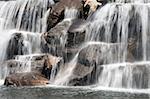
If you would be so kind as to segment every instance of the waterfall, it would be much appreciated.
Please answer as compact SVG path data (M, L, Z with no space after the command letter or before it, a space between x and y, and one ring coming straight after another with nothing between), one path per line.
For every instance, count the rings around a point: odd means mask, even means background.
M107 87L124 88L135 88L144 89L150 87L149 82L150 82L149 75L150 68L149 64L150 58L150 40L149 38L150 34L149 25L150 21L149 17L150 7L149 3L150 1L146 0L116 0L112 2L114 3L109 3L104 6L100 8L88 18L88 24L86 29L86 33L85 42L79 49L77 53L72 60L61 69L57 75L55 81L54 79L54 84L59 85L69 85L69 81L73 79L75 70L78 65L78 62L85 62L85 64L90 64L87 66L92 67L96 66L97 70L95 72L96 76L96 85L101 86ZM95 63L89 63L86 61L93 62ZM82 54L85 50L85 52L82 56ZM86 79L92 79L91 77ZM85 48L84 44L87 45ZM81 60L83 58L86 60Z
M19 0L15 1L6 1L8 2L2 1L0 3L1 4L0 11L0 19L3 21L0 26L1 26L1 29L12 29L23 30L33 32L38 32L38 33L42 32L46 32L46 31L42 25L45 25L45 17L44 17L47 11L50 4L53 4L53 1L51 0L23 0Z
M100 9L92 16L91 22L89 25L89 29L86 31L88 32L86 38L87 41L103 41L109 43L120 43L120 45L117 50L118 50L117 58L118 56L118 62L123 62L127 61L128 56L127 55L129 54L128 49L130 49L129 43L131 39L135 39L135 42L134 40L130 42L134 42L135 50L135 55L137 59L134 61L145 61L149 59L149 51L147 47L149 44L149 20L149 13L148 15L149 9L149 5L143 4L142 5L136 4L107 4L107 5ZM145 12L145 14L141 14L144 12ZM140 53L142 54L138 55L140 51Z
M55 36L57 37L55 39L50 42L52 42L51 45L52 46L49 50L51 54L52 52L54 55L63 57L63 51L66 50L65 48L68 37L68 30L72 23L72 21L78 17L78 10L74 8L66 8L65 11L64 16L65 16L63 21L59 23L52 29L49 31ZM59 67L59 71L57 74L56 72L58 68L58 65L54 65L52 68L51 73L50 82L51 84L60 85L67 85L68 81L69 81L69 77L70 77L73 70L73 67L77 66L75 65L76 63L77 56L76 54L76 58L72 60L73 61L68 64L62 63L60 64L65 65L64 68ZM56 30L59 34L55 33ZM71 65L73 65L72 67L68 67ZM65 68L66 70L63 69ZM61 27L61 31L60 29ZM66 75L67 74L69 75Z
M14 1L0 1L0 35L1 33L0 42L1 49L0 54L0 61L1 63L8 59L14 59L16 55L25 55L29 54L40 53L40 45L41 41L40 37L41 35L40 33L46 32L47 28L47 21L49 10L50 12L49 6L54 4L54 1L52 0L16 0ZM0 78L5 75L6 77L7 73L4 72L4 67L2 66L1 65L0 71L2 71L0 74ZM26 60L26 58L17 59L20 61L29 61L28 59ZM30 65L28 69L27 67L25 71L26 72L30 71ZM7 69L5 65L5 71L7 71Z
M105 53L109 58L105 64L104 62L101 66L97 64L97 67L101 67L103 68L99 76L97 83L100 86L110 87L129 88L149 88L149 80L150 82L148 71L149 73L150 68L149 63L150 56L149 47L150 42L149 35L150 37L149 22L150 24L149 13L150 9L149 0L115 0L114 3L110 3L99 9L89 18L89 24L87 29L86 38L86 42L93 41L111 43L118 44L116 48L114 49L113 54L107 53ZM101 57L103 56L98 56Z
M78 81L87 81L86 85L90 84L94 84L98 86L121 88L139 88L141 89L150 88L150 81L149 77L150 67L150 15L150 0L111 0L112 2L105 5L89 15L86 25L80 28L87 27L84 33L85 39L83 43L79 45L78 44L72 47L77 47L77 51L72 55L73 57L66 62L64 57L66 50L71 50L65 46L67 46L69 31L68 31L70 27L78 17L79 13L77 9L73 8L66 8L64 12L64 19L54 27L51 30L47 31L47 19L51 10L49 6L54 4L53 0L18 0L14 1L0 1L0 49L0 64L2 65L0 68L0 79L5 78L9 73L14 71L17 73L28 72L32 72L32 66L33 56L38 54L45 53L49 53L54 56L46 56L46 58L51 59L51 74L49 78L50 80L50 84L61 85L69 85L71 81L77 80ZM4 63L7 60L11 60L19 62L14 70L10 71ZM72 33L72 38L77 35ZM82 79L82 78L86 76L86 79ZM60 65L56 63L61 62ZM91 81L93 83L87 83Z

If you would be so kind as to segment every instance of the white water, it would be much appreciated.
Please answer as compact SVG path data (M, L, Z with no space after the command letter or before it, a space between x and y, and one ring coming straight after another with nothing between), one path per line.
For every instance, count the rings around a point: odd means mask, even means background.
M95 45L99 46L97 50L102 50L102 54L96 53L96 64L103 59L104 63L103 65L95 64L99 67L104 67L100 76L99 74L99 79L97 83L98 86L97 89L102 88L106 89L111 87L116 88L143 88L143 83L147 83L145 89L150 87L149 75L142 74L146 71L145 70L150 71L149 61L150 57L149 47L150 42L149 35L150 31L149 18L150 5L148 0L116 0L115 3L108 4L103 7L95 12L94 15L87 19L91 20L87 29L85 44L82 45L78 53L74 57L72 61L67 64L64 68L61 68L56 76L56 70L57 66L53 66L52 71L51 80L55 80L51 84L62 85L68 85L70 80L77 63L79 53L85 48L91 45ZM48 3L47 5L48 0L39 0L35 2L34 0L19 0L17 1L11 1L7 2L1 1L0 4L0 28L2 37L0 39L0 44L1 48L0 55L0 60L2 61L5 59L7 46L12 34L17 32L22 34L24 38L23 41L25 49L24 54L40 53L39 48L40 50L40 37L39 32L45 32L47 27L46 22L47 17L50 10L47 9ZM136 54L139 59L134 58L132 62L128 61L129 56L128 47L128 42L131 40L132 36L138 36L134 39L137 39L135 50L137 51ZM29 58L25 56L26 57L20 56L22 57L16 57L16 60L24 61L22 65L24 69L21 71L22 69L18 70L18 72L31 72L31 61L32 57ZM65 20L63 21L68 21L68 17L71 25L71 19L77 18L78 11L75 9L70 9L66 8L65 13ZM61 44L64 48L65 46L67 37L66 37L68 28L64 32L63 30L64 37L60 38ZM90 49L89 55L93 56L93 49ZM6 71L7 67L0 70L0 72ZM143 77L148 80L143 82ZM15 31L11 32L12 29L15 29ZM48 1L52 4L54 2ZM128 2L127 5L123 3ZM24 32L28 30L30 32ZM0 77L4 75L0 74ZM147 76L147 78L144 77Z
M65 18L69 18L74 19L78 17L78 10L74 8L66 8L65 11Z
M90 45L91 44L97 44L97 45L102 47L107 53L102 52L102 54L96 54L97 56L96 61L100 61L100 59L104 58L104 62L103 65L98 65L97 63L97 67L103 67L103 69L100 75L99 74L99 79L97 83L98 86L103 86L109 88L109 87L118 88L127 88L131 89L134 88L134 89L138 88L140 89L144 88L149 88L150 84L149 74L150 68L149 64L150 54L149 49L150 40L149 36L150 36L149 26L150 21L149 16L150 7L149 2L148 0L143 1L137 0L129 1L117 0L116 3L111 3L106 5L100 9L99 9L89 18L89 25L86 32L86 43ZM73 59L68 65L67 63L67 68L63 69L62 68L60 74L56 76L55 83L53 84L60 85L67 85L76 66L78 57L78 53ZM110 50L108 46L107 46L109 50L105 47L104 48L101 42L110 46ZM92 53L94 50L92 49L88 52ZM129 55L132 53L133 57ZM81 49L83 48L84 49L86 47L81 47ZM125 2L129 2L126 5ZM134 47L132 48L130 53L130 48ZM134 43L132 47L132 44L129 43ZM133 53L132 51L134 51L134 55Z
M23 51L23 55L27 54L40 53L40 42L41 42L39 33L44 32L46 32L47 26L47 19L49 11L48 9L49 5L50 5L54 4L53 0L18 0L14 1L0 1L0 36L1 34L0 41L0 62L3 62L7 57L7 48L12 35L15 35L15 33L21 33L21 34L23 38L23 47L21 50ZM8 74L2 74L5 72L1 72L0 75L0 77L5 75L6 76ZM30 71L30 65L27 71L26 69L25 72ZM0 71L3 71L3 69L1 65ZM23 60L25 61L23 57L22 62ZM5 71L7 71L6 69Z
M66 85L64 86L68 85L70 79L72 75L73 71L76 66L78 57L78 53L73 60L69 63L64 66L65 67L60 68L60 70L55 79L54 78L54 82L51 84L58 85Z
M9 2L1 1L0 4L1 4L0 9L1 12L0 15L1 20L3 20L3 23L1 23L1 29L9 29L26 30L32 32L45 32L45 29L41 29L45 27L41 26L46 24L45 21L44 17L47 11L47 6L48 8L49 4L53 4L55 3L51 0L23 0L18 0L16 1L7 1Z
M149 88L150 83L149 82L149 70L150 72L149 59L150 54L149 49L150 43L149 32L150 34L149 27L150 29L149 21L150 21L149 17L150 5L148 0L116 0L116 2L115 3L111 3L106 5L100 9L98 9L94 15L89 18L90 22L89 21L89 26L87 30L86 41L102 41L108 43L117 43L118 45L115 50L113 54L106 53L106 56L111 60L107 60L107 64L101 65L103 68L102 72L99 77L99 80L97 84L100 86L119 88ZM133 52L134 50L134 52L133 56L128 56ZM132 48L130 53L130 49L131 45L133 47L133 51ZM130 45L130 39L133 44ZM128 63L130 61L133 63ZM130 59L133 58L133 60ZM127 2L129 3L124 3ZM137 40L132 40L135 39ZM118 61L113 61L116 60Z

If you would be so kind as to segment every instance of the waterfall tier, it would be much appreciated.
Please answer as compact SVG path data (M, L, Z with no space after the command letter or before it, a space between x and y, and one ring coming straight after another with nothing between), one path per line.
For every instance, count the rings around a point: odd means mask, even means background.
M67 4L62 0L56 4L51 0L18 0L16 1L0 1L0 48L1 46L0 55L0 61L2 65L0 69L0 78L4 78L8 75L5 84L8 85L11 78L17 75L16 80L24 81L24 78L30 78L31 81L37 81L35 74L43 80L44 84L50 83L55 85L76 86L94 85L107 87L143 89L150 88L150 81L149 77L150 67L150 19L150 0L112 0L113 3L109 3L99 8L94 12L90 12L88 18L84 18L83 14L88 13L81 11L83 5L80 0L76 1L66 0L71 4ZM74 7L69 7L75 2L77 2ZM81 7L76 7L80 3ZM34 77L28 77L32 74ZM46 28L50 29L48 32Z

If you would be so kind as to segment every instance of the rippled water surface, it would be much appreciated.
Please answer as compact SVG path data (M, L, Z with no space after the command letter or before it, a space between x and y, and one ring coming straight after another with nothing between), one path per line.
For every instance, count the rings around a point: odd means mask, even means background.
M83 87L82 88L78 87L56 87L52 86L46 87L32 87L14 88L7 88L3 86L1 86L0 91L0 99L149 99L149 92L148 90L142 91L143 90L135 91L131 90L127 92L127 90L122 91L124 90L115 89L115 91L113 90L107 90L102 88L101 90L91 88Z

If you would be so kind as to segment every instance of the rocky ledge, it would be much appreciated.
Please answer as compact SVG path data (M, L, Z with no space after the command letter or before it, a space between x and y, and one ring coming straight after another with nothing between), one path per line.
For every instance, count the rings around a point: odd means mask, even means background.
M59 67L61 62L61 58L60 57L56 57L49 54L40 54L42 55L38 55L32 56L32 59L27 61L31 62L29 63L31 64L25 64L27 63L17 60L9 60L3 63L3 66L7 66L7 67L8 73L7 71L8 76L6 77L4 85L9 86L32 86L45 85L49 83L49 81L51 73L52 68L55 66ZM32 66L31 67L31 70L24 71L28 68L29 68L28 65ZM26 56L26 58L30 57L31 56ZM18 56L21 57L23 56Z
M3 64L2 66L7 66L8 72L7 71L8 76L6 77L4 85L9 86L31 86L46 85L48 84L50 79L51 79L51 75L56 76L57 72L59 72L60 66L63 68L63 66L72 60L72 59L79 50L79 46L85 41L86 31L87 22L86 19L88 17L88 13L90 8L89 6L84 7L84 1L80 0L55 0L56 3L54 5L50 6L50 10L47 22L48 28L47 26L47 31L46 33L42 33L41 36L40 49L42 53L49 53L47 54L38 55L32 56L24 56L24 54L29 54L27 53L23 53L25 49L24 44L24 38L22 33L14 33L11 38L7 49L8 55L7 54L7 59ZM96 58L92 55L93 59L89 58L92 57L86 54L90 52L88 50L92 47L89 47L89 49L87 48L83 50L79 53L79 58L68 85L86 85L93 84L95 81L96 74L94 74L96 69L95 62L94 60ZM77 10L78 10L78 14L77 19L64 19L65 17L65 10L71 8L73 8ZM24 62L23 62L19 60L15 60L20 58L15 57L21 57L23 56L27 58L25 59L31 59ZM30 70L22 71L26 68L30 66ZM85 60L82 55L87 56ZM55 69L55 73L51 72ZM29 64L25 63L25 62L29 62ZM91 54L94 55L96 54Z

